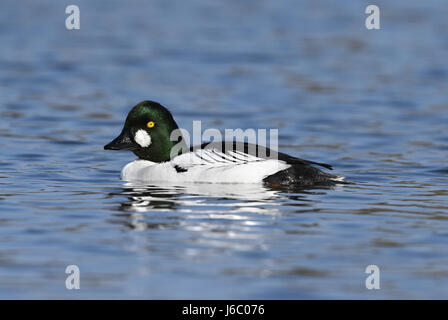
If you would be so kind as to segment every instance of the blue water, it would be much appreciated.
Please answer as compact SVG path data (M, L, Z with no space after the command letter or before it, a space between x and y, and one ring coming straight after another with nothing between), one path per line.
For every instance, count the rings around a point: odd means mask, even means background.
M242 298L265 299L328 298L448 298L448 137L447 133L448 113L448 7L444 1L375 1L381 10L381 30L367 30L364 25L366 1L202 1L84 1L1 1L0 8L0 298ZM191 185L174 187L130 184L120 180L121 167L135 158L131 153L104 151L102 147L119 133L125 117L131 106L146 98L158 101L170 108L181 127L191 130L193 120L202 120L202 128L278 128L280 150L295 156L332 164L336 173L356 183L333 188L285 192L250 186ZM81 30L65 30L66 5L77 4L81 11ZM67 290L65 268L75 263L81 271L81 290ZM365 289L365 268L373 264L380 268L380 290Z

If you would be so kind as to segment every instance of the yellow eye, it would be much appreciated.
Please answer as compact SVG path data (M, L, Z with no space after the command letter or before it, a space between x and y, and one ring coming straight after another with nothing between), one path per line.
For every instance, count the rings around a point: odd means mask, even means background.
M153 128L155 125L156 124L152 121L150 121L147 123L147 127L149 128Z

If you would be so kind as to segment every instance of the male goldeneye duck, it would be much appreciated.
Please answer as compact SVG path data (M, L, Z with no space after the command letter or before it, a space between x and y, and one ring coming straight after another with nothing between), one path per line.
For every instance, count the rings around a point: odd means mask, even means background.
M211 142L188 148L180 134L177 141L171 141L171 135L174 130L179 129L170 112L159 103L152 101L143 101L132 108L127 117L121 134L103 148L110 150L131 150L139 159L127 164L122 171L122 179L129 181L136 180L147 182L174 182L239 183L262 183L273 186L291 186L331 185L343 180L343 177L336 176L322 171L314 166L318 166L333 170L330 165L301 159L260 146L243 142Z

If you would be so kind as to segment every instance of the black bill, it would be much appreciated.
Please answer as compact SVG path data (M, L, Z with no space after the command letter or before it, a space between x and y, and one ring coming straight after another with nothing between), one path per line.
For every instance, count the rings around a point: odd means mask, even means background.
M124 128L120 135L108 144L104 146L105 151L106 150L134 150L139 148L140 146L136 143L135 143L130 134L129 130L124 130Z

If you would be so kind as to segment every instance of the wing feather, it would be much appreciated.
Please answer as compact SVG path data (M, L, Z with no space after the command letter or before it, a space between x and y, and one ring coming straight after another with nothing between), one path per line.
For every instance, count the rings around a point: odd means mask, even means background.
M216 167L225 166L236 166L253 162L265 161L268 159L261 158L243 153L244 152L230 150L224 153L220 151L215 148L210 148L206 149L199 149L189 153L180 155L176 157L171 161L173 165L184 169L188 169L200 165L207 165Z

